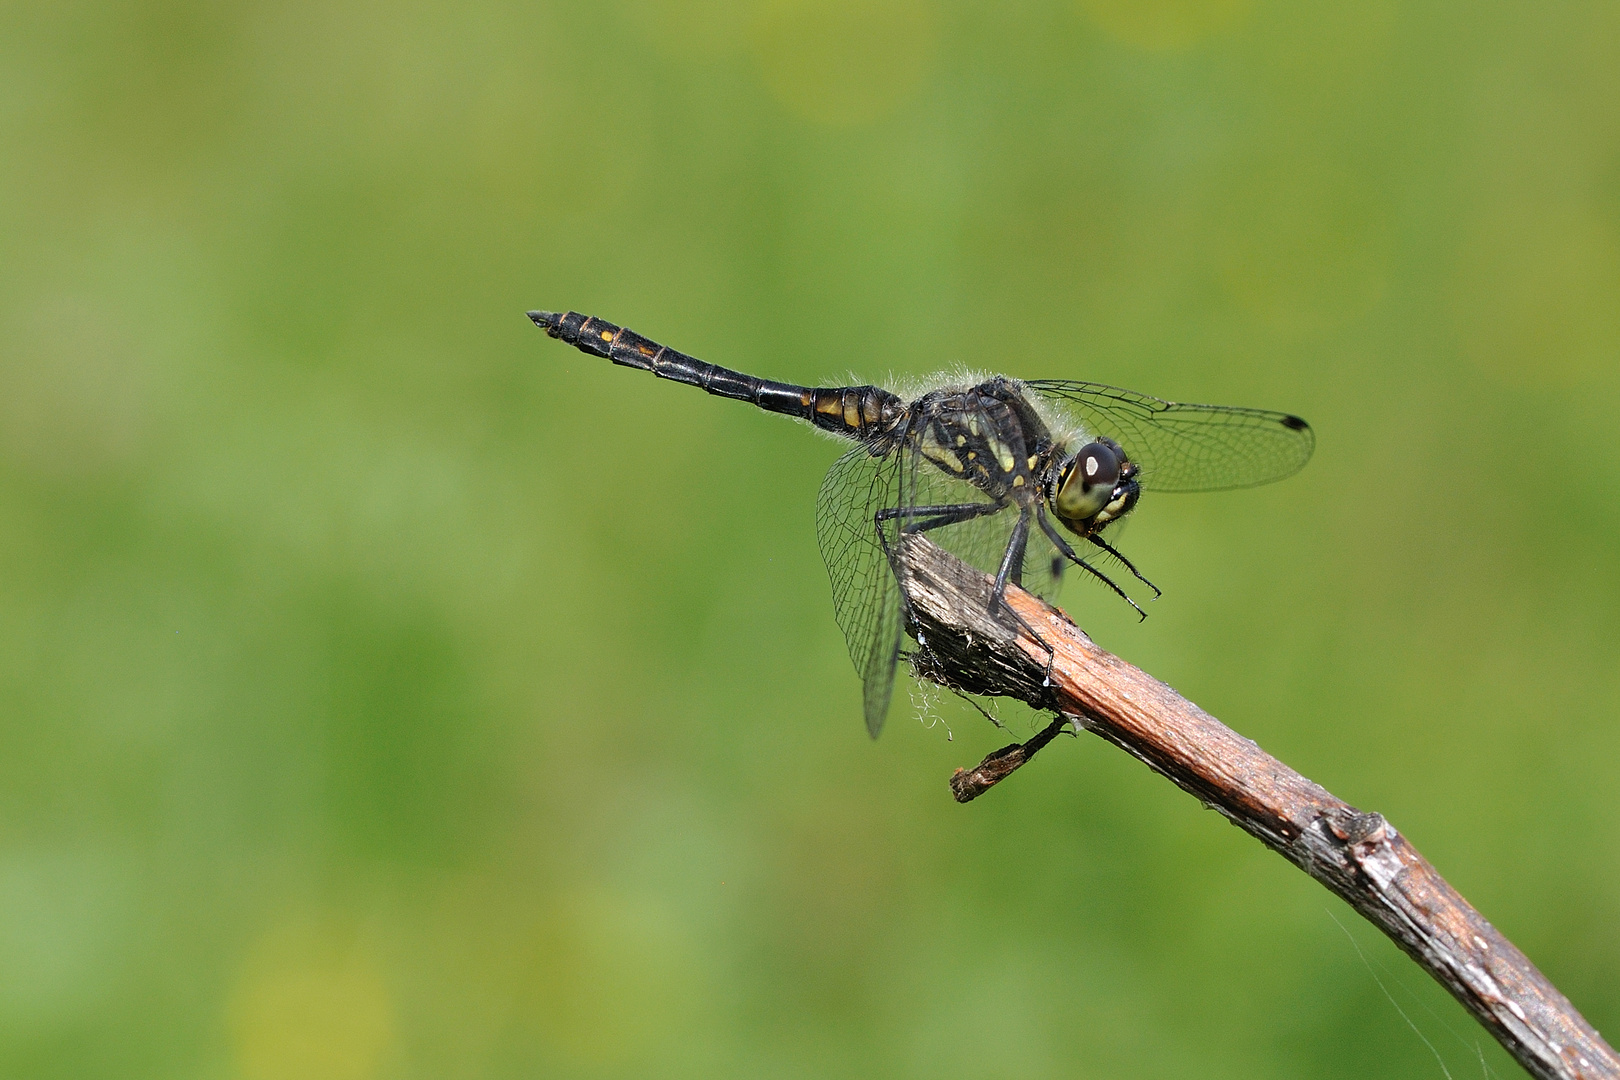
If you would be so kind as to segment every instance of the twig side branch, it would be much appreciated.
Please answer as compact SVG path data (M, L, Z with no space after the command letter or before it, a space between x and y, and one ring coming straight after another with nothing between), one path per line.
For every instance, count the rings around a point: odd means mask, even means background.
M894 563L910 602L911 628L920 645L913 665L919 674L971 693L1011 696L1071 718L1145 763L1289 860L1353 906L1442 984L1532 1075L1545 1080L1620 1080L1620 1057L1518 949L1481 917L1381 815L1359 811L1269 755L1158 680L1097 647L1064 613L1011 586L1007 602L1051 649L988 615L991 580L919 536L905 536Z
M977 797L1024 765L1042 748L1069 726L1069 721L1060 716L1026 743L1015 743L995 751L985 757L978 766L972 769L957 769L949 781L955 800L964 803Z

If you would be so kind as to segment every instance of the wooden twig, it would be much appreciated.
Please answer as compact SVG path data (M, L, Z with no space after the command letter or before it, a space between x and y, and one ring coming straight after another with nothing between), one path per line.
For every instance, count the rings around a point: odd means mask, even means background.
M975 769L957 769L949 781L953 795L958 802L966 803L977 797L1025 764L1043 747L1070 725L1070 721L1060 715L1038 734L1024 743L1015 743L988 754Z
M1301 868L1354 907L1443 985L1533 1076L1547 1080L1620 1080L1620 1057L1518 949L1481 917L1381 815L1359 811L1269 755L1154 678L1097 647L1065 614L1017 588L1008 588L1007 602L1046 643L987 613L992 580L917 535L902 537L894 565L910 602L910 628L920 645L912 663L918 674L970 693L1012 696L1092 731L1137 758ZM993 783L1012 770L990 769L983 778ZM1020 747L1008 747L986 759L986 765ZM959 770L952 787L974 772Z

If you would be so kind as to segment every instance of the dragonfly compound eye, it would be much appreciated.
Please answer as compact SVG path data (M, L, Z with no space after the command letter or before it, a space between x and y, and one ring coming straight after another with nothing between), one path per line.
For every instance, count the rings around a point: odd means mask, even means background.
M1100 442L1091 442L1080 449L1064 471L1054 506L1060 517L1075 521L1087 519L1099 512L1109 503L1121 475L1122 455L1110 445Z

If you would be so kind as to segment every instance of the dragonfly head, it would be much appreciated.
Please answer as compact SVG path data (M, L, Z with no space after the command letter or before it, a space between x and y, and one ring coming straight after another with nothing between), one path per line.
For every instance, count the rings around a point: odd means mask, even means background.
M1139 497L1138 466L1130 460L1117 442L1104 436L1083 447L1063 464L1056 481L1048 493L1048 500L1054 513L1069 529L1082 536L1091 535L1129 512Z

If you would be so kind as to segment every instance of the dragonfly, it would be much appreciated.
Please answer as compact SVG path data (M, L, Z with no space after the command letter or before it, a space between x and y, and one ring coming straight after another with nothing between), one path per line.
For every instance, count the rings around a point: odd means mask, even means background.
M866 730L876 739L888 712L906 624L907 602L892 562L902 536L921 535L994 577L989 614L1019 621L1003 598L1010 584L1048 600L1070 566L1107 587L1145 618L1142 608L1104 568L1119 567L1158 596L1160 592L1103 534L1133 512L1143 492L1201 492L1253 487L1285 478L1301 470L1315 449L1313 428L1296 414L1251 408L1179 403L1096 382L948 373L900 390L871 385L811 387L764 379L695 359L602 319L573 312L530 311L527 316L549 335L594 356L806 422L855 444L831 465L817 497L817 541L831 581L835 616L862 681Z

